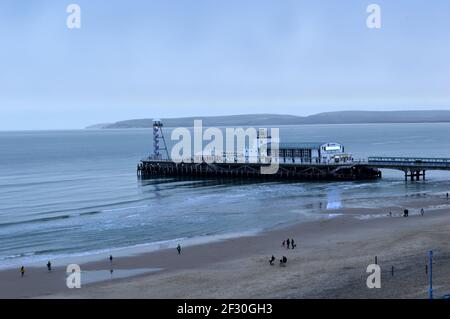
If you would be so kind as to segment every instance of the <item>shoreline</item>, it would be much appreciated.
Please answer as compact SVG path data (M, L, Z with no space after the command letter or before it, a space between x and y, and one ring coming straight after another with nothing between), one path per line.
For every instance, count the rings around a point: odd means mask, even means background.
M73 263L77 263L82 264L99 262L112 255L116 258L130 257L142 254L156 252L162 250L176 248L177 243L182 242L184 247L188 247L193 246L212 243L225 240L249 236L256 236L266 230L255 230L253 231L219 234L199 236L186 238L178 238L148 243L137 244L132 246L119 247L115 248L106 248L101 250L76 253L68 255L52 256L43 256L38 259L25 263L5 264L0 267L0 273L6 271L17 270L23 264L27 265L27 268L43 268L50 258L53 267L59 267Z
M424 216L414 213L408 218L396 217L358 219L352 214L353 210L381 217L387 208L372 209L341 209L342 215L335 217L303 222L263 231L256 234L231 238L188 246L183 245L182 253L179 257L173 247L169 248L115 257L112 266L114 273L110 278L109 270L111 266L106 255L103 260L91 261L81 264L82 271L101 273L103 280L85 285L80 289L69 290L65 285L65 267L58 266L49 274L44 266L39 268L33 267L28 268L25 277L21 278L17 269L0 270L0 281L2 285L0 298L27 298L32 297L55 298L163 298L206 297L253 298L261 295L261 291L257 289L247 295L230 290L224 289L223 293L193 294L189 287L199 285L191 282L180 290L176 282L182 285L189 278L198 276L198 280L205 279L198 271L210 274L222 269L232 269L231 273L216 275L217 278L228 278L249 270L247 266L257 267L257 271L264 278L267 271L268 259L273 253L278 261L284 253L288 258L287 268L290 273L291 264L296 263L308 256L315 261L317 253L329 263L324 274L317 277L312 274L308 280L311 289L322 282L321 277L328 277L340 270L337 264L344 268L353 266L342 266L342 263L351 263L353 248L345 253L346 258L333 258L333 251L341 249L343 243L351 239L351 246L384 246L383 250L361 253L372 255L367 261L366 267L375 254L381 259L395 258L391 255L399 252L403 255L408 252L417 258L417 251L407 245L399 250L386 249L386 239L370 242L368 234L380 232L385 235L397 236L403 232L414 238L414 231L421 232L421 224L450 228L450 208L437 208ZM160 288L142 295L138 293L145 281L156 282ZM286 237L295 238L297 245L295 250L281 249L281 241ZM278 292L261 296L285 298L288 294ZM305 297L322 297L319 293L325 289L318 289L315 294L306 294ZM250 272L250 277L259 285L264 283L252 277ZM417 203L406 200L411 206L418 207ZM429 198L430 204L436 204L436 198ZM276 265L268 269L280 269L284 268ZM298 290L295 297L304 297ZM189 296L180 295L184 289ZM447 239L438 245L446 245ZM338 278L331 281L335 286ZM286 281L281 276L277 281ZM436 232L440 237L445 235ZM120 276L128 271L128 275ZM247 278L240 279L245 282ZM310 271L314 272L314 266Z
M178 243L182 243L184 247L213 243L215 242L249 236L257 236L269 231L290 227L292 223L299 224L346 216L358 219L369 219L386 217L388 211L393 211L394 217L399 216L404 208L414 209L418 211L424 205L418 205L417 201L425 202L425 208L429 211L437 210L445 208L450 208L450 201L445 200L445 193L441 192L434 193L428 192L417 192L404 196L400 195L384 196L379 198L385 201L389 201L391 205L376 209L373 205L365 206L360 205L366 201L374 201L374 197L360 198L350 198L341 201L344 207L332 208L319 208L319 202L302 218L306 219L296 221L290 220L286 220L267 227L235 232L227 231L227 232L181 238L170 239L153 242L136 244L131 246L105 248L97 250L81 252L66 255L48 256L33 255L37 259L29 261L6 263L0 266L0 272L17 269L23 264L29 268L42 268L50 258L53 265L57 267L73 263L77 263L84 264L94 262L99 262L107 258L111 254L115 257L129 257L148 253L166 249L175 249Z

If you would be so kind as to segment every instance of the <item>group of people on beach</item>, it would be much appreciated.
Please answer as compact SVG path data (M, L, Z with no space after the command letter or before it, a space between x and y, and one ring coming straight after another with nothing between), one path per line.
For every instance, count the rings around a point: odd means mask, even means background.
M291 249L295 249L296 245L297 246L293 238L289 239L289 238L287 239L282 241L282 247L284 248ZM286 266L287 262L287 258L286 256L282 256L282 257L279 261L280 266ZM275 256L272 255L270 259L269 260L269 264L273 266L276 259Z
M50 272L54 269L52 269L52 265L51 261L48 261L46 265L48 272ZM20 268L21 277L24 277L25 275L25 271L26 271L24 266L22 265ZM109 260L112 266L113 261L113 257L111 254L109 257ZM112 273L113 271L111 268L110 272Z
M409 211L408 209L404 209L403 214L402 216L405 217L409 217ZM421 208L420 213L421 216L424 216L425 215L425 211L424 208ZM390 211L388 215L390 217L394 216L393 215L392 211Z
M408 209L404 209L403 214L402 216L405 217L409 217L409 211ZM424 208L421 208L420 213L421 216L424 216L425 215L425 211ZM390 211L388 215L390 217L394 216L393 215L392 211ZM447 201L449 198L449 194L447 191L446 196Z
M112 267L113 263L113 256L111 255L109 255L109 261L111 266L110 271L111 275L112 275L114 270L113 269ZM25 266L22 265L20 268L21 277L24 277L26 271ZM48 261L46 265L47 267L47 269L50 273L52 270L52 265L51 261ZM179 243L176 249L177 249L178 254L181 254L181 246Z
M295 249L296 245L294 241L294 239L290 239L288 238L287 240L283 240L282 245L282 246L287 248L288 249L293 248L291 249Z
M283 257L279 260L280 266L285 266L287 262L287 257L285 256L281 256ZM272 255L270 259L269 258L269 263L270 265L274 265L274 263L276 259L273 255Z
M47 269L49 272L52 271L52 265L51 261L48 261L47 265L46 263ZM24 277L25 275L25 267L22 265L20 268L21 277Z

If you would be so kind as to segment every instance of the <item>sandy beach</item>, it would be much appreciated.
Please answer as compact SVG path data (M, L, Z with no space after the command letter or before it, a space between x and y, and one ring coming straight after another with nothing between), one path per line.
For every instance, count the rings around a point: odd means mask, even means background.
M293 225L264 232L258 235L236 238L212 243L183 247L181 255L173 248L126 257L115 258L112 267L115 273L126 270L160 268L160 271L141 274L131 277L116 279L114 274L109 279L83 286L79 289L68 289L65 284L65 269L59 266L49 273L44 267L27 269L25 277L21 278L18 269L0 271L0 297L5 298L243 298L427 298L428 278L426 274L427 254L430 249L434 251L433 277L436 298L450 292L450 209L446 208L447 200L441 196L419 196L399 199L398 206L379 209L341 209L335 211L338 217ZM382 272L380 289L368 289L366 285L367 276L366 269L368 265L374 263L375 255ZM109 274L110 263L106 255L104 260L81 264L82 271L95 271ZM285 249L281 244L285 238L294 238L298 246L294 249ZM401 217L401 206L410 208L410 218ZM278 260L285 255L288 260L286 267L279 267ZM277 260L274 266L270 266L268 260L273 254ZM356 212L363 215L368 218L354 218ZM419 213L422 206L426 212L423 217ZM392 209L393 217L385 216Z

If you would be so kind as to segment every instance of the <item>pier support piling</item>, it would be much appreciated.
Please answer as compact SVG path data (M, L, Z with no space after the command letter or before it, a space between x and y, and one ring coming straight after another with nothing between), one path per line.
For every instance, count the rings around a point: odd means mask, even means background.
M406 170L404 171L405 183L408 179L408 177L409 177L411 181L419 181L421 176L424 181L426 177L426 171L424 170L414 170L406 171Z

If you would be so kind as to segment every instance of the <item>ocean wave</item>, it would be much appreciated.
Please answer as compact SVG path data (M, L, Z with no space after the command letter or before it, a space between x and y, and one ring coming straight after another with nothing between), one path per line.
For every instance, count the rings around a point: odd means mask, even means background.
M132 210L144 208L148 207L147 205L131 206L114 208L106 209L100 209L102 208L111 206L116 205L120 205L126 203L139 202L135 200L130 201L124 201L119 203L109 204L104 205L100 206L84 207L75 209L67 210L64 214L60 215L52 216L47 216L49 215L60 214L60 211L50 211L35 213L30 215L29 219L24 220L20 220L0 223L0 227L4 227L18 225L34 224L35 223L48 222L65 219L76 217L90 216L105 213L111 212ZM44 215L48 215L44 217L37 217Z
M24 253L11 255L1 256L0 254L0 261L10 260L19 258L23 257L27 257L35 255L35 253L33 252L27 252L29 253Z
M94 215L99 214L103 211L91 211L87 212L79 213L79 216Z
M12 222L2 223L1 222L0 227L10 226L17 225L29 224L45 222L53 221L57 220L66 219L72 217L72 215L58 215L60 216L46 217L29 220L25 220Z
M356 215L355 218L361 220L366 220L380 218L387 217L387 215L385 214L362 214L360 215Z

